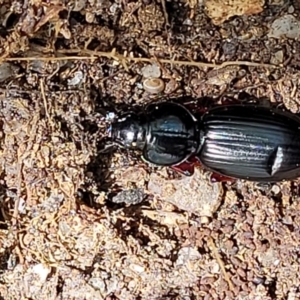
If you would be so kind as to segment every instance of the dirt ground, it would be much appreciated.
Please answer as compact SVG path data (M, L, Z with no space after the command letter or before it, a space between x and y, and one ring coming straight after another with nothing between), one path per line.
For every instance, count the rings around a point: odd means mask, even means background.
M135 154L107 147L106 130L108 125L107 112L117 113L163 99L208 97L213 104L223 95L244 99L248 95L268 98L270 102L296 113L300 112L299 78L300 56L300 2L279 0L205 0L143 0L133 1L123 0L23 1L0 0L0 124L1 128L0 161L0 299L181 299L300 300L300 213L299 180L266 185L238 181L234 183L210 183L208 171L197 169L193 177L181 176L165 168L155 168L144 163ZM165 87L162 92L152 94L144 90L144 80L150 76L160 78Z

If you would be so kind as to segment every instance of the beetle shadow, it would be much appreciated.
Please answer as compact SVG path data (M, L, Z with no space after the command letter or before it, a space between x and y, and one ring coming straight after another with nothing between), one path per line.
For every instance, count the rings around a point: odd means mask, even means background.
M116 209L126 207L126 203L115 203L111 200L123 190L116 185L115 180L112 175L114 173L112 161L116 152L118 152L126 158L128 157L128 162L133 156L119 149L121 148L108 137L108 129L111 124L111 120L107 116L112 113L117 117L130 111L140 111L142 106L132 106L121 103L115 103L114 99L102 97L100 93L95 88L91 93L90 97L94 103L94 111L93 116L89 121L90 124L84 126L88 132L95 136L98 140L96 145L95 154L91 159L85 169L85 182L78 190L78 195L81 201L91 208L99 208L103 206L103 201L108 209ZM97 127L97 131L95 133L95 127ZM105 200L100 198L105 196Z
M90 98L93 102L95 107L94 108L93 116L86 122L89 124L84 124L85 131L86 131L97 139L95 154L87 165L84 172L85 174L85 180L84 184L80 186L77 193L81 201L90 207L98 208L102 205L98 203L97 199L102 192L109 193L113 185L113 181L111 178L111 174L110 167L113 154L116 150L107 135L107 131L109 126L107 119L108 114L111 113L117 114L124 109L123 107L119 107L114 103L112 99L101 97L100 92L95 87L91 91Z

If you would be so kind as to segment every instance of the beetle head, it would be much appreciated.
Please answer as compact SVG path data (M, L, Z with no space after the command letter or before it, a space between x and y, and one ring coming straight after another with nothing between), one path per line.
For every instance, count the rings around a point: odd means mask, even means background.
M146 140L146 131L144 123L141 119L139 115L133 113L129 113L124 115L120 118L114 122L112 124L109 130L109 134L112 139L125 148L130 149L143 150Z

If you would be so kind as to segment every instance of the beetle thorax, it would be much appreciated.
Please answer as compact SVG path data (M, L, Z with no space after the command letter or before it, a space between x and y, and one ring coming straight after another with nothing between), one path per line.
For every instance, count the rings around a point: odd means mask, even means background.
M143 155L147 161L157 165L172 165L180 163L197 151L199 143L197 122L189 112L183 107L174 103L164 103L159 105L152 110L151 115L148 120L147 140Z

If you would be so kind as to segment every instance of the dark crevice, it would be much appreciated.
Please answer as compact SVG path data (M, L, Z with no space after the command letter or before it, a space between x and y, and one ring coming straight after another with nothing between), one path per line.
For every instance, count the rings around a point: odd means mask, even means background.
M63 280L62 276L58 276L58 281L56 287L57 296L61 295L63 291L64 279Z
M266 286L268 291L268 295L272 298L270 299L277 299L276 289L277 279L275 278L274 277L273 281L272 281L268 284Z

